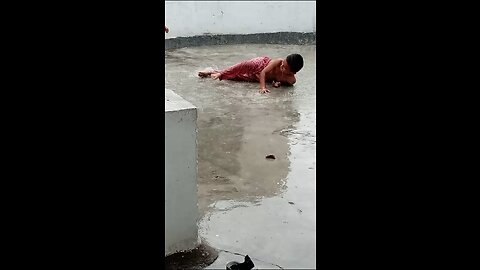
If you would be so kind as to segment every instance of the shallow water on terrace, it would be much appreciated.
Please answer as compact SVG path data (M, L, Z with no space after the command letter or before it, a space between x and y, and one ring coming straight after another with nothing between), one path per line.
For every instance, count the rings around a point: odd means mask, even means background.
M315 212L316 128L316 105L315 62L316 46L244 44L187 48L165 51L166 68L165 81L166 87L173 90L198 108L198 183L200 219L200 233L214 248L249 254L257 265L279 265L283 267L307 268L315 267L316 216ZM271 93L259 94L259 83L225 81L197 78L197 72L206 68L221 69L245 60L260 56L268 56L272 58L283 58L292 53L299 53L304 57L305 67L296 75L297 81L294 87L269 88ZM224 261L231 259L224 253L211 267L225 267ZM264 159L267 154L275 154L275 160Z

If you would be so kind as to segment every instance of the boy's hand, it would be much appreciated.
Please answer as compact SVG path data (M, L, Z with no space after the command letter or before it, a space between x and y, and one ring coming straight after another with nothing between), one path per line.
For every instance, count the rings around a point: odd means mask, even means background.
M280 87L281 86L281 82L272 82L272 86L276 88Z
M266 88L262 88L260 89L260 93L263 93L261 94L265 93L269 93L270 91Z
M168 33L169 32L169 28L165 26L165 32Z

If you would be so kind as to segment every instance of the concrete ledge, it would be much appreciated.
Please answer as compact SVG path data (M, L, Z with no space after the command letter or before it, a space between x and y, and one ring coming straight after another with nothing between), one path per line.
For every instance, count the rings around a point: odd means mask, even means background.
M166 89L165 90L165 113L169 112L183 110L196 110L196 107L178 95L173 92L172 90Z
M197 128L196 124L197 116L197 108L170 90L165 89L165 256L179 252L191 250L197 247L199 243L197 220L199 216L198 208L197 181Z
M316 33L280 32L275 33L264 33L241 35L207 35L187 37L180 37L168 39L165 39L165 49L176 49L186 47L235 44L278 44L301 45L316 45Z

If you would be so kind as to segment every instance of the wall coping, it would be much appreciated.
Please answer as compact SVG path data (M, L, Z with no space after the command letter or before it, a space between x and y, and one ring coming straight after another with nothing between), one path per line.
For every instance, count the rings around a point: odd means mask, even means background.
M240 34L210 35L204 35L185 37L177 37L165 39L165 49L175 49L187 47L218 45L243 44L275 44L298 45L316 45L316 32L277 32L273 33Z

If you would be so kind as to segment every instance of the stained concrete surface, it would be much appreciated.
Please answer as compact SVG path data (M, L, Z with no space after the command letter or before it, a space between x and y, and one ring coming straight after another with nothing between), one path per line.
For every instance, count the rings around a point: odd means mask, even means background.
M269 33L243 34L212 35L206 34L200 36L171 38L165 39L165 49L176 49L186 47L220 45L233 44L285 44L308 45L315 45L316 41L316 33L310 32L311 33L288 32L278 32L276 33Z
M243 261L242 255L249 254L258 269L293 268L316 268L316 208L316 130L315 45L265 45L243 44L187 48L165 51L166 70L165 79L166 87L173 90L198 108L198 169L199 209L201 217L198 223L200 236L219 251L219 258L207 269L225 269L225 265L232 260ZM269 88L271 93L260 95L258 83L250 83L197 78L197 71L207 68L221 69L243 60L265 55L275 58L283 58L292 53L300 53L304 58L305 66L297 75L297 84L293 87ZM269 160L264 157L270 154L276 155L276 160Z

